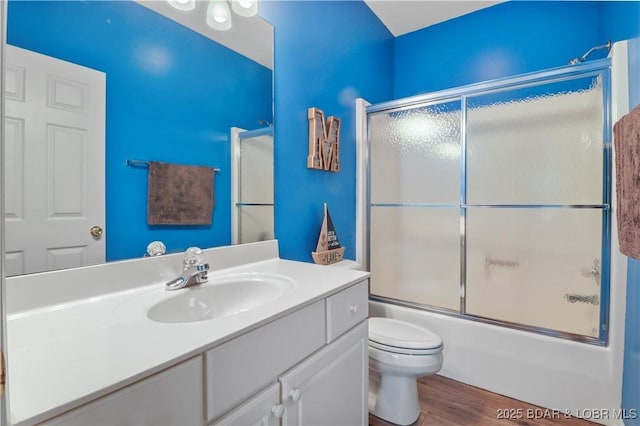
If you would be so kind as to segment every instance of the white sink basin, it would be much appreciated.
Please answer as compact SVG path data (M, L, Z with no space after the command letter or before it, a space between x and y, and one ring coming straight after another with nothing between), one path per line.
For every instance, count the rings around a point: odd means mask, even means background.
M201 321L238 314L274 301L281 297L286 291L294 286L294 281L286 277L273 274L259 274L246 273L229 275L218 279L211 279L208 283L185 288L175 291L176 295L154 305L147 312L147 317L154 321L164 323L177 323Z

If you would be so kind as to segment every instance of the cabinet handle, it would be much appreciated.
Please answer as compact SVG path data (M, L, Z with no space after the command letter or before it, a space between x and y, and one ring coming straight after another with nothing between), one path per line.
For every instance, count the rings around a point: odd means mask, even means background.
M296 402L300 400L301 396L301 391L298 389L292 389L289 393L290 396L293 401Z
M353 314L357 314L359 310L359 306L358 304L354 304L349 307L350 312Z
M275 406L274 404L271 410L271 411L276 419L279 419L283 417L285 408L284 409L284 405L280 404L276 404Z

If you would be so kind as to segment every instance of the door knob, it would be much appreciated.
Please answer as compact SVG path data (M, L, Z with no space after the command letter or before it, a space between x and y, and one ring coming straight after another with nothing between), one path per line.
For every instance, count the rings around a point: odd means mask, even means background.
M301 391L298 389L292 389L289 393L290 396L293 401L296 402L300 400L301 396Z
M90 228L90 233L93 237L98 238L103 234L103 228L97 225Z
M284 405L280 404L276 404L278 405L273 405L271 410L275 418L278 419L282 418L284 414Z

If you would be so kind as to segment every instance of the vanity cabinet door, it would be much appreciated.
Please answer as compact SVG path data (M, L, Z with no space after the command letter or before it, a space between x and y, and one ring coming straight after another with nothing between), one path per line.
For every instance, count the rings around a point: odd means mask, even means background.
M279 376L323 346L325 339L325 310L324 301L319 301L224 343L210 350L205 353L206 381L207 419L210 422L224 415L268 385L275 382Z
M320 425L325 426L348 425L368 425L368 325L365 321L281 377L281 398L286 408L283 418L283 425Z
M202 425L204 421L202 358L198 356L90 403L43 423L47 425L109 426L149 426Z
M284 405L280 403L280 387L279 383L274 383L265 390L241 405L230 413L212 424L223 426L274 426L279 425L284 412Z

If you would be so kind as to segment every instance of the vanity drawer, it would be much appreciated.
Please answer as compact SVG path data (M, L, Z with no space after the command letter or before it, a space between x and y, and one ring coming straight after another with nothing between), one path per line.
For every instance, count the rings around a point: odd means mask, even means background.
M271 383L276 381L278 376L311 354L324 345L326 332L325 325L325 311L324 300L313 304L238 337L210 350L205 353L207 401L207 417L208 423L224 414Z
M326 299L327 335L327 343L329 343L368 317L368 279L361 282L338 293Z
M142 426L181 425L190 425L197 426L202 424L203 411L202 366L202 357L198 356L168 369L60 416L47 421L40 425L94 426L113 425L138 425Z

